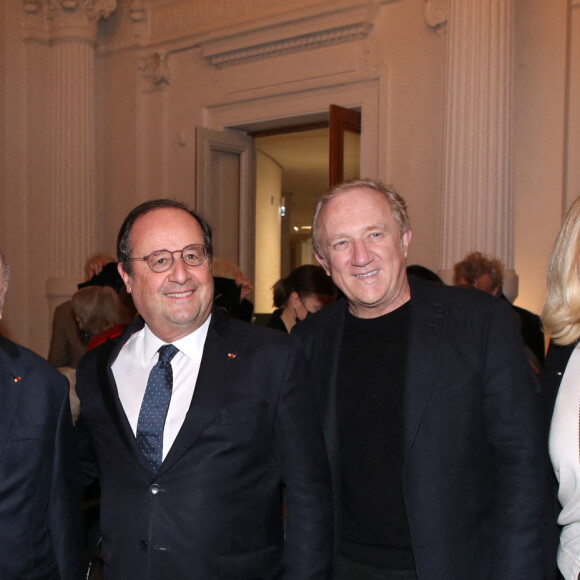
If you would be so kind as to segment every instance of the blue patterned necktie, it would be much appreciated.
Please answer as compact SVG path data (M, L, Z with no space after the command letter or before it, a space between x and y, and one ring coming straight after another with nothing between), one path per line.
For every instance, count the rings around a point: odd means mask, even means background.
M162 463L163 445L163 432L173 387L173 376L171 364L171 360L179 351L174 345L170 344L159 348L159 360L152 369L149 376L146 389L138 419L136 439L139 447L152 471L156 473Z

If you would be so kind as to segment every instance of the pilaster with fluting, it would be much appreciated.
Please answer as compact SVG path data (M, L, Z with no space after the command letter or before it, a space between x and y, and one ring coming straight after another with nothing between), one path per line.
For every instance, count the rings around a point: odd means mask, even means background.
M511 0L450 0L448 26L447 100L445 130L445 161L443 191L442 268L447 271L468 252L477 250L500 258L508 269L513 268L513 204L510 189L510 26Z
M50 170L48 187L49 195L49 221L51 228L49 239L49 270L55 279L77 277L82 273L87 257L96 250L96 205L97 201L96 180L96 153L94 63L98 19L107 16L116 5L109 0L99 0L91 3L52 0L49 4L48 21L50 44L50 106L49 117L50 135L49 148Z

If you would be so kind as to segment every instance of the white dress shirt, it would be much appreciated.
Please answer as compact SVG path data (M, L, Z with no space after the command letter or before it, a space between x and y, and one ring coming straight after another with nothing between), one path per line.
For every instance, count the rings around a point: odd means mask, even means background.
M580 450L579 431L580 375L580 346L577 346L571 355L561 382L556 401L551 426L549 443L550 455L556 476L559 482L558 498L563 508L558 517L558 522L563 528L561 533L557 559L559 569L566 580L577 580L580 570Z
M158 349L166 343L154 335L146 324L144 328L132 335L122 348L111 368L116 382L120 400L134 434L136 435L139 414L146 388L149 374L159 358ZM179 351L171 361L173 376L173 389L164 429L162 457L165 458L183 424L191 403L199 371L205 342L211 318L211 314L201 327L187 336L172 343Z

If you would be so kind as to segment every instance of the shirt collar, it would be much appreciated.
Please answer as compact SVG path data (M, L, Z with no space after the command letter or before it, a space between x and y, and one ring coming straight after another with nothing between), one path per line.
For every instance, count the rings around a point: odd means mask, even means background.
M193 360L200 360L207 335L211 318L211 313L204 323L198 329L184 337L172 343L184 354L189 358ZM154 357L161 346L168 344L157 337L149 328L146 323L143 329L143 335L142 362L143 366L147 365Z

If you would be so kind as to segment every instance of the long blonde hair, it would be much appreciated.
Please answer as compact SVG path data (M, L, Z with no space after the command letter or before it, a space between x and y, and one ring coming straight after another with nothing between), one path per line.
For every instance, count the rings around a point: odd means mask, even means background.
M580 272L579 268L580 250L580 196L572 205L566 215L548 262L546 279L548 289L548 293L541 317L545 333L549 334L554 342L560 345L569 345L580 339Z

